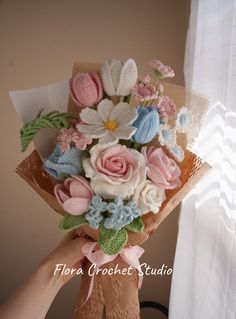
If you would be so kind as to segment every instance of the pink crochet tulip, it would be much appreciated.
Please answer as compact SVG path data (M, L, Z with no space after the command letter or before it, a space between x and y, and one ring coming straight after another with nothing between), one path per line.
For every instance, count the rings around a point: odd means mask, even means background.
M66 179L63 184L59 184L55 185L54 190L55 195L58 201L65 211L72 215L80 215L88 211L88 206L91 199L93 195L89 182L83 177L74 175L70 178Z
M70 81L70 94L75 103L80 106L85 107L89 107L93 106L99 102L102 99L103 95L103 90L101 81L97 73L93 72L91 73L79 73L74 76Z
M162 148L156 148L152 146L150 147L144 146L141 151L144 156L146 160L147 166L147 175L154 184L160 187L167 189L173 189L181 186L180 178L181 172L180 168L177 165L175 161L167 156L164 152Z

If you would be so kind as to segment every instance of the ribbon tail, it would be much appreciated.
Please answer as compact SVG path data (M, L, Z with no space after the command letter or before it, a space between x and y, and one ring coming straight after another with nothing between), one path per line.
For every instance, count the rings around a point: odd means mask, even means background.
M75 312L84 306L88 300L92 293L94 284L94 275L92 275L90 280L89 287L86 299L83 301L81 305L80 305L74 310Z
M138 281L138 289L140 289L142 285L143 279L143 273L140 274L140 264L139 259L144 252L144 249L138 246L133 246L125 248L124 248L120 254L121 257L124 261L137 270L137 274L139 278Z
M139 268L135 268L137 269L139 279L138 280L138 289L140 289L142 285L143 279L143 274L142 272L140 276L139 272Z

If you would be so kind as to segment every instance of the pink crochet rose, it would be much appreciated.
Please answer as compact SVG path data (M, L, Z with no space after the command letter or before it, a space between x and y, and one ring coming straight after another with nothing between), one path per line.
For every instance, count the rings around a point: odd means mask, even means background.
M92 189L96 194L101 196L106 199L114 198L115 197L128 198L134 194L136 187L145 183L146 177L146 167L145 160L142 154L136 150L128 148L124 145L116 144L111 146L104 144L98 144L93 146L90 151L91 157L84 160L83 165L87 177L91 179L91 183L90 184Z
M68 128L70 129L64 128L63 127L60 131L60 133L57 138L57 141L60 146L62 152L64 152L69 149L70 149L71 145L74 144L74 146L81 150L85 150L87 145L92 143L92 139L90 138L86 138L84 135L73 128Z
M101 81L99 77L96 72L91 72L93 73L79 73L72 77L69 84L70 84L70 94L75 103L80 106L85 107L89 107L93 106L99 102L102 99L103 95L103 90Z
M149 65L155 69L160 75L163 78L171 77L170 78L175 76L174 71L170 66L166 65L165 65L160 61L156 59L154 59L149 61Z
M144 156L146 160L147 166L147 175L154 184L160 187L167 189L173 189L181 186L180 178L181 172L180 168L177 165L175 161L167 156L164 152L162 148L156 148L152 146L148 147L144 146L141 151Z
M72 215L80 215L84 213L88 210L88 206L91 199L93 195L89 182L84 178L80 176L74 175L70 178L67 178L64 182L64 184L59 184L55 185L54 190L55 195L58 201L61 205L65 211Z

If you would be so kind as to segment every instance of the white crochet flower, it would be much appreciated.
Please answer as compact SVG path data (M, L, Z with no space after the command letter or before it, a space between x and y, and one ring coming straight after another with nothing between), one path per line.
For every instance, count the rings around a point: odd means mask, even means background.
M118 60L112 59L107 61L102 65L101 72L101 76L104 89L108 96L124 96L129 95L137 80L138 75L136 63L133 59L129 59L124 62Z
M186 107L184 105L179 111L177 115L176 122L176 130L181 133L186 133L192 124L193 120L191 111Z
M161 205L166 198L164 189L159 187L154 184L149 180L146 180L146 181L145 185L141 188L136 189L136 191L133 198L134 202L137 204L138 208L141 212L142 216L143 215L151 211L155 214L159 212Z
M159 125L158 140L161 146L165 146L167 145L172 146L176 144L176 132L175 128L170 126L170 125L166 123Z
M135 132L136 128L130 126L136 120L138 113L135 107L131 107L128 103L121 102L114 106L111 100L105 99L98 104L97 110L86 108L81 111L80 116L81 119L84 124L77 124L77 130L82 133L88 138L99 138L99 143L105 144L106 143L116 143L120 139L130 139Z
M83 167L87 178L90 178L90 186L95 194L100 196L105 199L112 199L119 197L123 199L127 199L131 196L133 196L135 191L138 187L142 188L146 180L146 163L143 154L135 149L129 148L120 144L109 145L111 144L97 144L90 149L90 157L83 160Z

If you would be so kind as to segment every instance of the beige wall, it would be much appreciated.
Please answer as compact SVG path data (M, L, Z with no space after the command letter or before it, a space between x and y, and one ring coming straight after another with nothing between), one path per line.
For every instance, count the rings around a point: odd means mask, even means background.
M7 94L8 90L21 89L39 86L70 77L73 61L78 60L86 62L100 62L109 57L123 58L134 57L143 72L147 68L146 62L151 58L156 57L173 66L176 71L175 83L183 84L183 62L185 41L189 10L189 0L106 0L95 1L87 0L40 0L0 0L0 92L1 110L0 123L1 163L0 167L1 185L1 217L0 228L1 245L0 249L1 259L1 296L1 302L13 290L34 267L57 243L62 236L57 229L59 217L14 173L14 169L26 154L20 154L18 134L21 123L17 118L11 102ZM145 245L146 253L142 260L156 267L165 264L172 266L176 240L178 215L176 211L168 217ZM167 305L169 297L170 278L146 277L140 295L140 300L155 300ZM47 318L69 318L79 281L74 280L58 296Z

